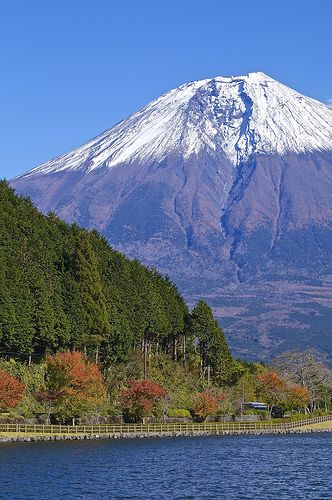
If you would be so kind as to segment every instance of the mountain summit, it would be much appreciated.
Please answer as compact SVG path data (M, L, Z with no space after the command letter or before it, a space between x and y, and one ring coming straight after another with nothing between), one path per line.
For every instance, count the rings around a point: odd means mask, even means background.
M46 163L28 173L48 173L66 170L79 170L83 169L87 172L104 167L110 168L127 162L152 161L162 161L169 153L182 154L185 159L204 150L212 154L216 151L223 152L226 158L236 165L249 159L251 155L268 153L281 154L292 152L298 153L331 148L332 136L332 114L330 108L319 102L304 96L260 72L255 72L245 76L231 77L220 77L187 83L168 92L148 105L144 108L74 151Z
M316 100L304 96L260 72L236 77L220 77L187 83L167 93L86 144L12 180L11 184L19 192L30 196L40 209L46 212L53 209L64 220L100 230L115 247L129 255L170 274L191 302L203 296L213 305L222 322L232 346L241 355L264 357L288 349L312 345L332 354L332 341L328 327L332 318L332 109Z

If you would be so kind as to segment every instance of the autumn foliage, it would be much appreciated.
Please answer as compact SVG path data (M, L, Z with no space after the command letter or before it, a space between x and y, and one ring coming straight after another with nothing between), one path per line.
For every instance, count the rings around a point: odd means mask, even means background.
M308 405L311 398L311 392L306 388L296 384L288 385L287 392L287 396L286 403L289 409L297 410L303 408L304 408Z
M129 380L129 387L121 390L120 399L122 409L127 419L134 421L142 421L147 416L152 415L158 406L166 396L168 394L163 387L157 383L150 380Z
M206 390L202 392L197 394L196 399L193 410L196 417L200 420L205 421L208 416L215 414L218 408L218 399L209 391Z
M6 372L1 370L0 371L0 407L7 408L12 408L16 406L22 399L24 393L25 387L21 382Z
M271 409L275 406L282 406L288 409L300 409L306 407L310 399L310 392L305 388L297 384L292 384L288 383L283 379L274 371L268 371L258 376L257 380L259 393L264 399Z
M257 377L258 387L259 394L263 397L265 402L270 406L281 404L284 400L287 387L285 382L276 372L272 371L268 371L261 374Z
M106 390L104 384L102 375L97 365L86 360L81 352L77 351L69 351L51 356L47 358L46 363L49 384L53 390L71 389L79 392L83 392L98 399L105 394Z
M46 363L47 383L50 399L57 394L56 400L57 414L62 419L79 417L85 413L88 413L90 408L101 403L106 398L106 389L101 372L96 364L88 361L81 352L77 351L69 352L70 351L51 356L47 358ZM45 400L45 393L42 398Z

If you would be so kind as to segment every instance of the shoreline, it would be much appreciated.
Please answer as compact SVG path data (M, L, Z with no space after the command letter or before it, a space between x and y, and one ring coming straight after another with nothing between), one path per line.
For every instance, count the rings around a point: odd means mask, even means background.
M235 430L213 431L195 431L191 432L186 431L154 432L120 433L83 434L73 435L59 435L15 436L0 436L0 444L15 443L47 442L58 441L75 441L90 440L135 439L160 438L171 437L195 437L222 436L272 435L306 434L317 433L332 433L332 428L302 429L273 429L269 430L265 429L257 430Z

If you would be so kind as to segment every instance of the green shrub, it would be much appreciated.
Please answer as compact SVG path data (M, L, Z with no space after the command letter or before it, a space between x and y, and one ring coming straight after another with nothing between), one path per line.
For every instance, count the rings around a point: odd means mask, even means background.
M261 410L250 409L243 411L242 415L256 415L262 417L267 418L271 415L270 414L268 410Z
M41 405L36 401L34 397L29 394L26 394L15 410L16 414L18 414L25 418L30 419L35 417L38 415L42 415L44 412L42 405Z
M189 410L185 409L169 409L167 413L168 417L173 418L188 418L191 416Z
M222 417L237 414L238 412L236 406L233 401L227 401L227 400L222 402L217 411L217 415Z
M300 421L304 419L314 418L317 417L321 416L325 416L326 414L324 411L320 410L315 410L314 412L306 413L292 413L294 414L289 413L285 416L284 420L287 421Z

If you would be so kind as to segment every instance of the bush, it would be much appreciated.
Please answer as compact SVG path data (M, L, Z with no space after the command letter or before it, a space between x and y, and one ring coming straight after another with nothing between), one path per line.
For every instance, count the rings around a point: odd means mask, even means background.
M30 419L34 418L43 414L43 409L41 405L36 401L36 399L29 394L25 394L20 402L15 409L18 414L22 415L25 419Z
M0 370L0 408L14 408L22 400L25 390L25 386L17 379L8 373L4 371Z
M74 425L76 419L90 414L96 411L99 413L99 407L105 402L106 396L106 388L104 384L102 375L97 364L89 362L80 351L76 351L70 352L68 351L50 356L46 359L47 390L46 394L39 393L37 399L44 403L45 409L45 413L52 413L58 421L63 422L71 421Z
M191 414L190 414L189 410L185 409L169 409L167 413L168 417L173 418L190 418Z
M220 404L217 411L217 415L222 417L236 414L238 413L237 408L233 401L231 401L225 400L227 401L223 401L222 404Z
M256 415L261 417L268 418L270 417L270 414L268 410L261 410L250 409L243 411L242 415Z
M25 423L26 421L26 419L21 415L15 412L11 412L6 414L4 414L0 416L0 424L5 424L10 423L8 424Z
M8 373L17 379L23 384L24 384L27 392L33 392L39 390L45 386L45 366L41 365L33 364L30 366L15 361L12 359L8 361L4 360L0 360L0 369Z
M195 399L196 399L194 407L193 412L195 416L198 421L206 421L207 417L211 415L216 414L218 407L218 403L216 397L212 393L206 390L197 394Z
M137 422L144 421L144 418L148 416L155 416L157 417L162 415L162 403L165 398L167 393L163 387L157 383L151 380L129 380L129 387L122 389L120 393L120 402L125 420L132 422Z
M300 421L304 419L314 418L317 417L322 416L326 416L325 412L321 410L316 410L316 411L308 413L288 413L286 414L284 419L287 421Z

